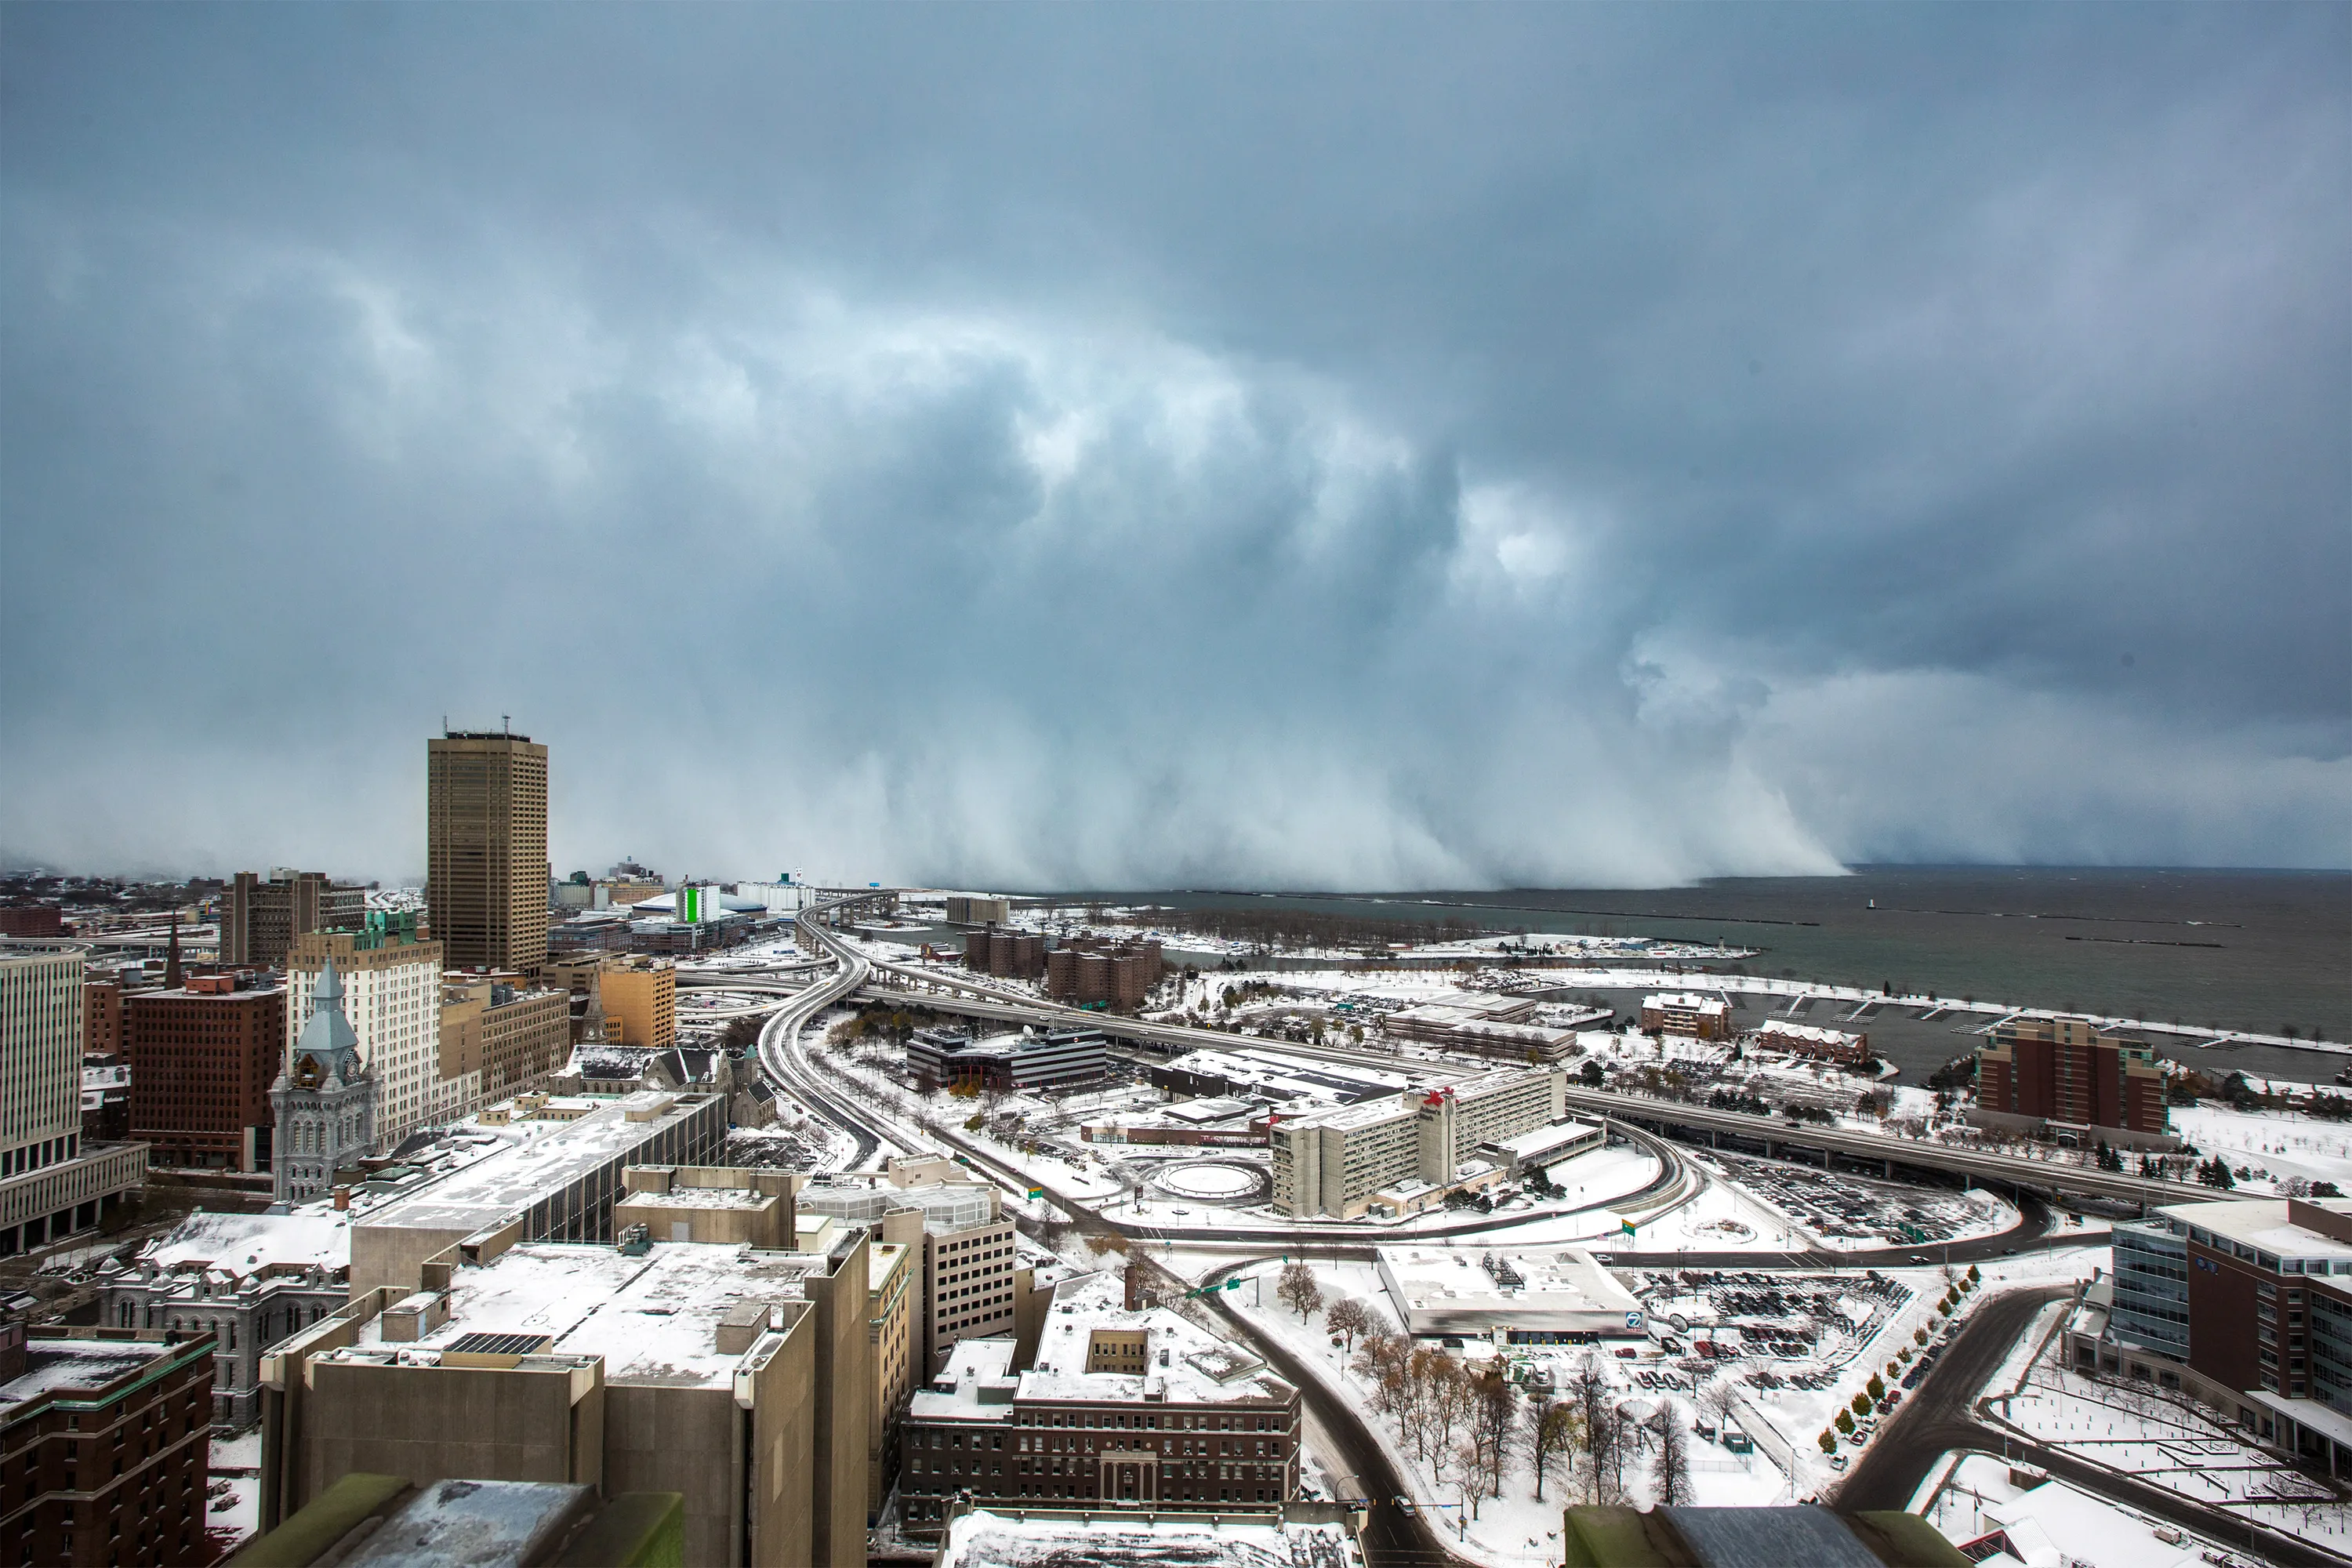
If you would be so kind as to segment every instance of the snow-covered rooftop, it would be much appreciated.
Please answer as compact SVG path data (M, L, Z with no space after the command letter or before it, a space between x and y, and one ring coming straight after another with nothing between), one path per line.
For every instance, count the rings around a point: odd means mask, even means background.
M1127 1310L1123 1279L1115 1272L1097 1272L1066 1279L1055 1288L1032 1368L1020 1376L1019 1398L1037 1401L1140 1400L1150 1393L1162 1394L1168 1403L1211 1404L1289 1400L1295 1390L1265 1370L1264 1362L1167 1309ZM1087 1371L1097 1333L1144 1334L1143 1372Z
M1379 1272L1392 1302L1412 1333L1486 1332L1497 1327L1540 1331L1640 1331L1644 1322L1640 1303L1582 1248L1402 1246L1377 1248Z
M940 1568L1360 1568L1363 1558L1352 1534L1341 1524L1287 1522L1264 1514L1232 1517L1022 1511L982 1510L964 1514L950 1524L939 1563Z
M0 1386L0 1409L62 1390L97 1390L179 1348L159 1341L100 1340L37 1338L28 1340L26 1370Z
M362 1227L379 1226L470 1232L494 1224L616 1157L657 1137L694 1114L710 1097L690 1091L673 1096L646 1091L614 1100L578 1100L586 1113L572 1121L526 1121L508 1124L522 1135L506 1148L432 1184L421 1191L373 1209L356 1221ZM645 1121L630 1119L660 1107L667 1100L668 1108ZM550 1106L570 1106L571 1102L556 1099Z
M2275 1259L2299 1261L2305 1266L2295 1272L2352 1274L2352 1244L2290 1221L2290 1200L2256 1198L2167 1206L2162 1212L2174 1222L2175 1228L2205 1233L2227 1242L2249 1247ZM2305 1200L2311 1205L2338 1214L2352 1210L2352 1200Z
M335 1271L348 1269L351 1251L350 1215L321 1207L277 1215L195 1212L168 1233L149 1242L138 1257L137 1263L168 1272L198 1268L216 1270L234 1279L314 1268Z
M607 1382L686 1386L727 1386L742 1352L718 1349L719 1321L739 1303L802 1300L802 1279L828 1267L824 1258L738 1246L656 1242L641 1257L598 1244L532 1243L514 1246L483 1267L460 1268L451 1283L447 1321L413 1342L388 1343L381 1338L382 1318L369 1322L352 1347L333 1354L364 1360L393 1349L413 1357L444 1350L461 1336L478 1332L547 1336L547 1353L603 1357Z

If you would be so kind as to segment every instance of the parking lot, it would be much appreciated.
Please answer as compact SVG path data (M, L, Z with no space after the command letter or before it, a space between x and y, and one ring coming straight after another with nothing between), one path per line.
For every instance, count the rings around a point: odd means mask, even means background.
M1963 1193L1878 1181L1843 1171L1832 1172L1771 1161L1720 1154L1713 1157L1733 1182L1832 1246L1877 1247L1937 1244L1987 1235L2012 1220L2000 1201L1983 1193Z

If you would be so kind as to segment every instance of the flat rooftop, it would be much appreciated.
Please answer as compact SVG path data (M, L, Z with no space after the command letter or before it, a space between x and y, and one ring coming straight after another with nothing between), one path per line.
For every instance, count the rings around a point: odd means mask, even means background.
M1532 1130L1500 1140L1492 1140L1481 1146L1498 1148L1522 1157L1551 1148L1566 1142L1601 1135L1601 1129L1591 1124L1571 1120Z
M491 1226L689 1119L711 1096L688 1090L673 1095L646 1091L613 1100L554 1100L551 1105L590 1107L586 1114L570 1121L516 1121L504 1130L519 1135L505 1148L460 1169L417 1192L373 1208L357 1221L358 1226L471 1232ZM642 1112L665 1100L673 1101L668 1110L648 1121L631 1121L630 1111Z
M974 1510L951 1522L938 1563L940 1568L1075 1568L1081 1564L1114 1568L1361 1568L1363 1558L1350 1532L1341 1524L1284 1522L1269 1514L1139 1516L1106 1508L1103 1511Z
M1546 1312L1637 1313L1641 1304L1583 1249L1571 1247L1384 1247L1377 1248L1381 1272L1401 1305L1411 1312L1490 1312L1518 1319Z
M823 1258L725 1245L655 1242L644 1256L630 1256L607 1244L529 1243L514 1246L484 1267L460 1268L451 1283L448 1321L413 1342L384 1342L381 1317L368 1322L352 1346L320 1359L379 1360L387 1352L428 1356L473 1333L544 1336L551 1342L541 1353L602 1357L606 1383L727 1388L742 1354L717 1349L719 1321L739 1303L803 1300L802 1280L830 1267Z
M1207 1404L1288 1400L1293 1387L1266 1370L1265 1363L1233 1342L1215 1336L1168 1309L1127 1310L1124 1281L1118 1273L1104 1271L1073 1277L1055 1287L1031 1370L1020 1374L1019 1397L1027 1400L1140 1400L1149 1393L1161 1393L1170 1403ZM1096 1331L1138 1332L1146 1334L1144 1374L1086 1371Z
M2305 1273L2352 1274L2352 1245L2289 1221L2289 1200L2255 1198L2166 1206L2161 1212L2175 1220L2176 1228L2192 1227L2282 1260L2297 1259L2306 1263ZM2338 1214L2352 1206L2352 1200L2308 1200ZM2307 1267L2317 1262L2327 1265L2325 1269Z
M48 1394L87 1392L92 1395L110 1384L182 1348L153 1340L28 1339L26 1370L0 1386L0 1410L15 1406Z

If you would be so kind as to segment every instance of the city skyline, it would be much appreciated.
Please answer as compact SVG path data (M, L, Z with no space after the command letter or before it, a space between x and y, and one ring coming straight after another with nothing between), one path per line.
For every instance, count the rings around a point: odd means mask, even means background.
M1052 12L19 8L0 61L0 858L95 870L225 871L280 863L402 881L425 869L417 737L507 716L555 753L548 837L558 873L626 854L671 870L828 868L892 882L1034 888L1638 886L1895 862L2352 866L2352 302L2351 17L2339 6L2056 10L1442 9Z

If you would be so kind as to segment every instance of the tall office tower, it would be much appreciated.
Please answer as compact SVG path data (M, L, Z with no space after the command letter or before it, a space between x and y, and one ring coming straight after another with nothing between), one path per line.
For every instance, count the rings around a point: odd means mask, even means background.
M536 973L545 962L548 931L547 748L510 732L450 732L428 742L428 904L432 932L445 946L449 965Z
M265 880L252 872L238 872L220 898L218 961L225 964L254 964L282 968L293 938L314 931L355 930L362 924L366 908L363 888L332 883L324 873L274 868Z
M0 951L0 1256L15 1255L99 1224L126 1192L144 1181L146 1148L137 1144L81 1147L80 1074L84 1025L84 956L79 949L17 946Z

